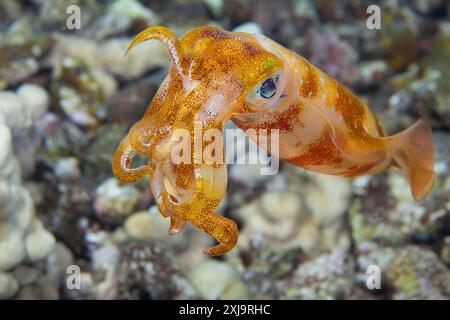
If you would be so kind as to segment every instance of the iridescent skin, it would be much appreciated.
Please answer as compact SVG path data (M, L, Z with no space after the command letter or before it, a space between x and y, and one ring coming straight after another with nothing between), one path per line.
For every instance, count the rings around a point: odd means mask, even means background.
M424 198L432 188L434 180L434 150L431 132L425 123L420 121L401 133L387 137L382 126L364 103L349 90L297 54L260 35L228 32L214 27L203 27L195 29L179 40L170 29L158 26L149 28L140 33L131 43L128 50L144 40L158 39L167 46L172 60L168 76L161 85L143 118L134 125L116 150L113 163L113 172L121 183L131 183L150 175L152 192L162 215L171 219L169 234L173 235L183 230L187 221L213 237L219 242L216 246L203 250L206 255L221 255L233 249L238 239L238 232L235 222L214 212L224 195L227 182L226 166L222 164L184 164L176 165L169 159L173 143L170 137L176 128L188 129L194 137L194 121L200 121L204 131L213 128L221 130L225 122L230 119L242 129L279 129L279 157L291 163L316 172L349 177L380 172L393 165L404 170L409 180L413 196L417 200ZM275 96L266 99L257 93L265 80L276 75L278 79ZM149 156L148 166L132 168L131 163L136 153Z

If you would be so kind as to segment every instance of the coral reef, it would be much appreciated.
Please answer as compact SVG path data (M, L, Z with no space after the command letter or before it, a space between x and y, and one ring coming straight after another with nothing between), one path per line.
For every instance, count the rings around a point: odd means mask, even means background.
M401 250L397 250L395 257L392 260L386 274L388 280L393 289L393 299L448 299L450 292L450 272L446 267L437 257L434 253L416 246L408 246Z
M373 2L364 0L325 1L298 0L282 1L260 0L188 0L166 1L132 0L79 1L33 0L24 1L2 0L0 4L0 299L443 299L450 300L450 26L450 4L445 0L407 1L396 0L380 1L381 29L368 30L366 8ZM180 36L192 28L209 24L236 31L260 32L300 54L347 85L371 107L391 135L422 118L432 127L436 151L436 185L427 199L418 203L412 201L405 178L394 167L384 174L350 179L308 173L282 162L277 175L260 175L262 165L230 164L227 194L217 212L236 221L241 234L236 249L221 259L211 259L200 254L201 249L214 245L213 241L188 225L183 233L172 237L166 235L170 221L161 217L151 193L148 179L133 185L120 185L110 172L113 152L132 124L141 118L166 74L169 61L166 50L157 42L145 42L124 58L124 50L137 32L156 24L167 26ZM81 5L81 30L68 30L66 7L71 4ZM373 265L380 269L381 289L371 289L367 287L368 271ZM72 274L67 270L79 270L80 288L70 288L67 281ZM227 141L226 149L237 147L238 152L250 154L254 149ZM148 159L138 156L133 165L144 164ZM225 129L237 128L229 122Z
M34 203L30 193L23 182L19 160L16 156L13 148L14 132L22 139L23 132L33 125L48 107L48 97L41 87L25 84L19 88L17 95L11 92L0 92L1 107L0 112L0 136L2 140L0 154L0 263L1 277L0 298L12 298L20 288L21 283L10 273L5 272L20 267L21 263L32 263L44 260L54 250L56 241L54 236L46 230L36 215Z

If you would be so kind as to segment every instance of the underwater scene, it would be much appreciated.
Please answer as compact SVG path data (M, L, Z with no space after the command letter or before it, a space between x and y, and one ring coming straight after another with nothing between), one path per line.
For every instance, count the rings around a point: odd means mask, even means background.
M0 300L450 300L450 1L444 0L82 0L0 0Z

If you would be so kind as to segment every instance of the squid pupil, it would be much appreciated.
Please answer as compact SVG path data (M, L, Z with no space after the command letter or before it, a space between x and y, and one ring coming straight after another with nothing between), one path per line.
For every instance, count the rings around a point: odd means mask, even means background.
M258 94L264 98L268 99L269 98L273 97L276 93L276 80L278 80L277 77L272 77L274 78L270 78L264 81L260 88L258 90Z

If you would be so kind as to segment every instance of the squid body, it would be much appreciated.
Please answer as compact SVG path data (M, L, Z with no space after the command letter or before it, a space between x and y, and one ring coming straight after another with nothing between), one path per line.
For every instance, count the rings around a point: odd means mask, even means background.
M261 35L227 31L214 27L200 27L189 32L180 39L166 27L156 26L148 28L135 37L128 50L144 40L159 39L167 48L172 61L169 71L141 120L134 124L116 150L113 161L113 173L121 183L132 183L148 175L151 181L151 189L161 214L170 219L169 235L182 231L187 221L216 239L218 245L204 250L204 254L213 256L224 254L235 247L238 237L238 230L235 222L214 212L226 192L227 178L226 164L197 161L195 147L186 155L191 161L175 164L171 155L177 140L173 137L178 128L187 130L195 140L194 134L198 123L203 131L211 130L222 131L225 122L230 119L241 129L268 130L275 129L279 130L279 159L315 172L348 177L378 173L392 166L401 168L408 179L414 199L418 202L429 193L434 183L434 144L429 127L421 119L406 130L388 137L383 127L364 102L343 85L314 66L296 53ZM134 168L131 163L136 154L148 156L148 165ZM208 143L202 141L201 148Z

